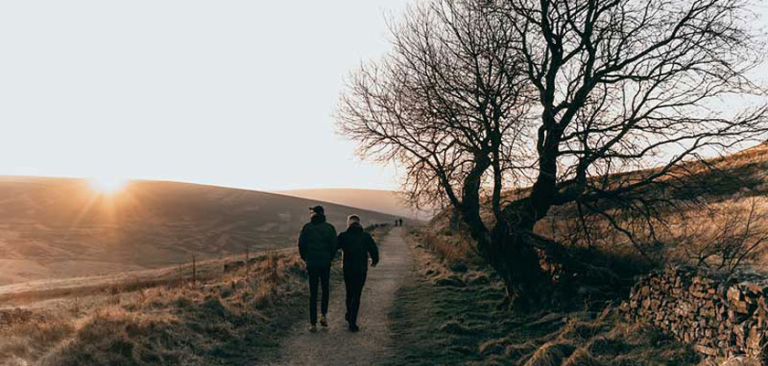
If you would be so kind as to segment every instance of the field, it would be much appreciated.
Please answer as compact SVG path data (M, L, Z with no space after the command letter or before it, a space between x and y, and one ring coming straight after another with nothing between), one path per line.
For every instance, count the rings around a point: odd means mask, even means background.
M305 318L307 296L305 266L294 249L250 253L248 258L241 256L207 260L183 266L54 281L40 281L4 287L0 300L0 365L16 366L35 365L47 366L90 365L108 366L123 365L147 366L172 365L212 365L257 364L274 359L284 338L289 335L297 321ZM389 228L385 226L371 231L376 238L385 235ZM340 274L334 270L334 282L339 283Z
M196 365L212 365L255 362L273 352L280 339L290 328L305 300L303 267L294 250L264 253L252 258L247 268L241 259L230 258L200 262L194 277L191 267L182 268L182 278L172 269L155 271L154 281L140 276L118 275L108 278L82 279L79 285L69 283L66 291L45 292L43 296L18 296L13 302L23 306L0 309L0 364L12 366L31 365L164 365L173 364Z
M124 190L113 195L97 194L84 180L48 178L5 177L0 180L0 285L15 284L28 281L108 274L165 267L191 262L193 255L199 260L243 254L247 248L252 251L293 247L299 229L308 219L308 207L321 202L261 192L182 183L138 181L130 183ZM332 204L325 204L329 220L339 229L343 227L346 216L353 213L361 215L365 224L394 221L393 216Z
M428 210L416 211L408 207L397 192L384 190L360 189L305 189L276 192L283 194L296 197L316 200L350 206L388 214L408 219L424 220L428 220L432 217L432 213Z
M3 275L6 286L0 286L0 365L201 365L256 364L274 359L286 337L295 335L297 321L303 319L306 289L303 267L293 248L296 232L305 219L307 207L315 201L263 193L175 183L135 182L114 198L92 193L83 181L9 178L0 183L2 231ZM402 283L388 318L392 350L377 365L478 365L571 366L720 365L723 361L705 360L688 347L650 327L625 323L616 307L626 296L632 275L667 262L642 259L620 236L603 235L594 245L607 267L622 280L610 290L578 282L569 294L551 294L559 299L558 305L529 313L515 313L498 306L505 295L501 279L475 254L465 233L449 226L445 214L426 225L411 225L408 238L414 265ZM700 178L716 189L702 194L691 184L689 194L699 195L707 209L703 213L743 209L752 199L765 199L768 144L732 156L708 162L716 168ZM668 217L664 245L658 252L669 260L683 260L681 221ZM570 232L569 208L553 210L553 220L544 220L536 230L562 238ZM368 224L394 221L394 217L330 204L325 206L337 228L349 212L361 213ZM720 220L718 215L701 215L685 228L699 227L696 239L705 242ZM763 255L749 263L753 268L764 269ZM567 244L582 247L586 244L577 237ZM685 210L681 215L694 218L697 212Z

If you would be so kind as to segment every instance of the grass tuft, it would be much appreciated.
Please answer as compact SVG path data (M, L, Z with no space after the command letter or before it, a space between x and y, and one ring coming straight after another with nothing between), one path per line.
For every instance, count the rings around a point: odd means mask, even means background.
M525 364L525 366L558 366L562 364L564 360L568 357L575 351L576 347L571 344L565 343L556 343L550 342L543 345L532 355Z
M298 317L305 301L303 278L299 274L300 260L292 253L268 253L253 262L249 270L242 266L228 266L216 276L209 276L194 283L188 282L165 283L148 287L112 286L102 293L85 296L79 292L75 298L63 298L53 303L60 306L42 306L33 311L22 311L24 319L16 320L8 327L0 328L0 365L76 366L98 366L213 365L248 364L274 353L279 339L287 334Z

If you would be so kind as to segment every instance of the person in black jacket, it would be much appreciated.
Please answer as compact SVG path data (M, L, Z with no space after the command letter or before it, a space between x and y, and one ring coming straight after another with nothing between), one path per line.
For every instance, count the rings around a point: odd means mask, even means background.
M371 260L371 266L374 267L379 263L379 255L377 246L370 234L364 231L360 223L360 218L356 215L352 215L348 217L347 223L348 227L346 231L340 234L338 238L338 247L342 250L343 256L343 269L346 292L346 302L347 312L345 317L349 324L349 330L355 332L359 330L357 320L362 292L366 280L369 260L369 256Z
M309 306L310 316L310 332L317 332L317 316L318 280L321 284L322 288L321 314L320 323L324 328L328 326L326 315L328 311L329 295L329 283L331 263L337 252L337 240L336 231L332 224L327 223L323 206L310 207L310 215L311 221L303 227L299 236L298 245L301 258L305 261L309 280L310 294L310 302Z

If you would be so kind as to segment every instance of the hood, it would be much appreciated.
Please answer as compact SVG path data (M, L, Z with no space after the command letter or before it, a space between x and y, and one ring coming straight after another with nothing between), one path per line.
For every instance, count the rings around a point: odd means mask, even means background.
M314 224L318 224L325 223L326 221L326 216L322 214L315 214L311 219L311 223Z
M354 222L348 227L347 231L352 233L356 233L364 231L363 230L363 228L360 223Z

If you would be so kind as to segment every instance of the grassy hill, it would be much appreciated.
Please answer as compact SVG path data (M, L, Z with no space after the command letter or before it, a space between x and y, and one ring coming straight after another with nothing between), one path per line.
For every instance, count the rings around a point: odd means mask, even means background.
M429 220L432 216L431 212L421 211L415 211L403 203L400 199L397 192L384 190L334 188L336 189L306 189L285 191L277 192L286 195L335 203L390 214L401 217L422 220Z
M85 180L56 178L2 177L0 184L0 285L42 279L97 275L125 271L151 269L190 261L193 255L203 259L243 253L247 245L252 251L290 247L294 245L297 232L308 219L308 207L320 203L316 201L262 192L183 183L143 181L129 183L123 190L112 195L97 194ZM330 221L339 229L343 228L346 216L354 212L362 215L365 224L394 221L393 216L332 204L324 204Z
M283 250L269 250L252 253L246 263L241 255L196 262L195 267L191 264L97 276L70 278L47 281L34 281L0 287L0 365L17 366L38 365L42 366L189 365L258 365L275 357L283 340L299 321L306 322L306 305L308 298L304 266L295 248ZM385 235L389 226L370 231L375 238ZM341 279L337 267L333 273L334 282Z
M505 293L502 281L472 250L472 243L467 234L449 228L449 213L441 213L428 225L413 229L409 237L413 246L416 266L413 274L400 290L392 318L396 352L384 365L430 365L434 364L479 365L571 366L582 365L609 366L640 365L750 365L763 364L752 360L705 360L688 345L680 343L653 327L641 324L629 324L616 309L616 304L627 296L628 290L612 295L592 286L579 286L574 296L560 306L527 313L517 313L497 308ZM705 164L692 162L684 168L697 172L683 189L671 193L672 197L683 199L697 197L709 207L705 211L700 207L667 214L661 253L668 257L678 254L681 245L680 236L691 234L679 231L681 227L694 229L693 238L704 244L714 235L721 235L722 217L709 214L748 207L747 203L753 199L764 201L768 196L768 142L732 155L708 160ZM563 240L574 233L567 223L574 221L573 211L566 207L553 210L537 229L542 235L554 236L565 244L584 245L577 236L571 241ZM595 241L615 266L626 266L627 261L621 260L630 248L623 237L607 229L601 239ZM766 257L765 253L750 264L754 269L765 269ZM509 192L509 197L514 197L520 192ZM765 213L766 205L756 206ZM682 224L688 217L695 221ZM768 230L768 225L758 229Z

